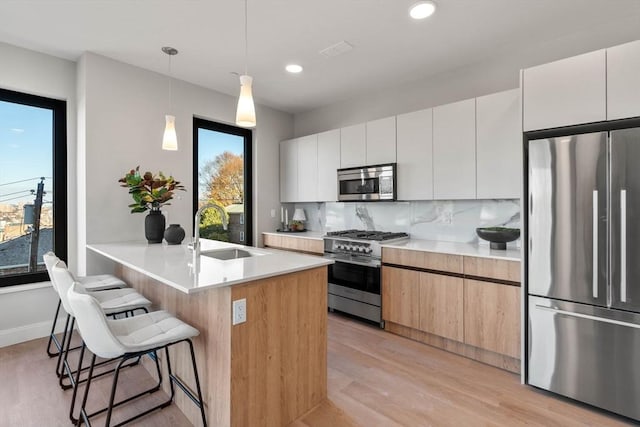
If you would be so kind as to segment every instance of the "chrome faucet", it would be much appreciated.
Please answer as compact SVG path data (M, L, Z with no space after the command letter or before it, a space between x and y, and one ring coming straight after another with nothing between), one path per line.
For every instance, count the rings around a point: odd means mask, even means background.
M220 206L216 204L211 203L201 206L197 211L195 215L194 232L194 240L189 246L194 252L199 252L200 248L200 221L202 212L209 208L213 208L217 209L220 213L222 220L223 229L226 230L228 229L228 221L226 211Z

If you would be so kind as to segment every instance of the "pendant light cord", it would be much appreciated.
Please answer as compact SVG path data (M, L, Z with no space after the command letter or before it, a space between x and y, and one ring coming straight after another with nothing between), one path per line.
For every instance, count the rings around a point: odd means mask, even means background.
M245 75L249 74L248 73L248 23L247 0L245 0L244 3L245 8L244 12L245 16L245 29L244 27L245 33Z
M172 82L171 63L171 59L173 55L169 54L169 68L170 88L170 112L173 116L172 99L172 88L173 82Z

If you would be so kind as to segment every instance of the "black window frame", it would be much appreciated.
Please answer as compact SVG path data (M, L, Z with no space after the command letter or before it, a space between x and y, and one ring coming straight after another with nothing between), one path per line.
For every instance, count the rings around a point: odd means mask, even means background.
M253 134L252 130L197 117L194 116L193 121L193 196L193 208L192 215L194 216L198 209L199 168L198 163L198 130L203 129L240 136L244 138L244 166L244 173L245 195L244 199L245 211L244 215L245 235L245 246L252 246L253 242L253 183L252 179L253 175L253 157L252 148ZM197 225L194 222L194 230Z
M53 115L52 143L53 167L53 250L58 257L66 261L68 248L67 241L68 222L67 212L67 102L63 100L48 98L31 94L0 88L0 101L47 109L51 110ZM5 287L33 283L50 281L47 271L31 272L0 276L0 287Z

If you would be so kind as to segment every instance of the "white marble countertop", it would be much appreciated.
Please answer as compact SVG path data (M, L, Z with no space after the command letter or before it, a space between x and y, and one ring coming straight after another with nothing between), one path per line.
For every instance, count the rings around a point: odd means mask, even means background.
M500 250L490 249L489 245L482 245L470 243L465 243L412 239L408 240L410 241L386 244L382 243L381 246L386 247L440 253L487 258L500 259L512 261L521 261L521 251L519 248L509 247L505 250Z
M87 248L92 251L188 294L194 293L217 287L230 286L260 279L320 267L334 262L325 258L284 251L250 247L205 239L201 239L201 252L234 248L244 249L252 253L251 257L226 260L221 260L202 255L195 259L193 251L188 248L186 243L181 245L153 244L138 241L130 242L88 244Z
M322 240L325 233L321 232L314 231L296 232L281 232L276 231L272 232L263 232L263 234L275 235L282 236L298 238L312 239L317 240Z

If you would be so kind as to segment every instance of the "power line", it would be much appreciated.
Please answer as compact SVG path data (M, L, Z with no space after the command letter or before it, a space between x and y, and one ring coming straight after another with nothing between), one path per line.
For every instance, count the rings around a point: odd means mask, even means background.
M0 186L10 185L19 183L26 182L34 180L45 179L51 179L51 177L33 177L35 178L31 178L17 181L13 182L5 183L1 183Z
M19 199L27 197L27 195L22 195L24 196L18 196L6 199L4 199L0 200L0 202L4 202L12 200Z
M23 190L19 191L10 193L0 194L0 197L4 197L12 195L17 194L28 192L30 192L33 190Z

